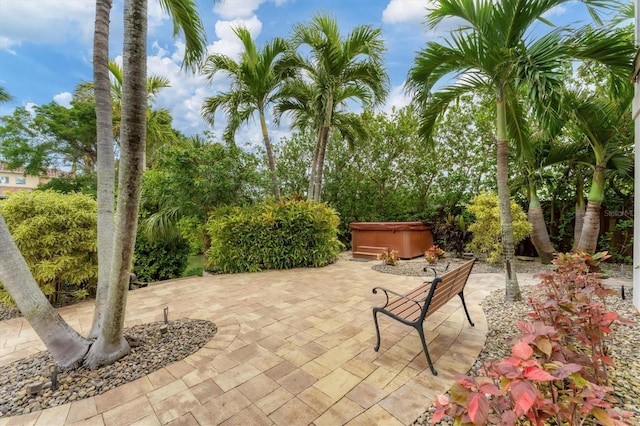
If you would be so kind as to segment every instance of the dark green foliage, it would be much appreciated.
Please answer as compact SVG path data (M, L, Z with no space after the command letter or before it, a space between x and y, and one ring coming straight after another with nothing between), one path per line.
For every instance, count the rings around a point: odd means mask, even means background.
M319 267L334 262L343 247L337 238L339 219L336 212L324 204L306 201L285 201L277 203L269 202L247 207L225 208L214 212L207 225L207 231L212 239L205 267L209 270L227 273L246 272L253 272L265 269L285 269L297 267Z
M135 249L134 266L133 270L136 275L138 280L142 282L153 282L181 277L187 266L190 249L189 244L183 240L173 241L170 243L160 240L150 242L143 234L139 233L136 240Z
M90 174L80 174L75 176L69 175L65 175L58 178L55 178L45 184L39 185L37 190L46 190L50 189L62 193L81 193L89 195L95 198L97 197L97 176L94 172Z

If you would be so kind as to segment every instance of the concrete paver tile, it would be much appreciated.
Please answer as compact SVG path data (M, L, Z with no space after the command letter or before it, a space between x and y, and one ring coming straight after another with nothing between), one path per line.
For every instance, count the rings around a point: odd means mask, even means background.
M268 415L282 406L295 397L284 388L280 387L275 390L256 402L256 406L264 413Z
M346 397L358 404L366 410L387 396L387 392L382 389L364 381L361 382L348 393Z
M213 377L213 381L225 392L242 384L261 373L254 366L248 363L246 364L242 364L228 370L218 375Z
M363 412L363 408L359 405L347 398L343 398L333 405L319 417L313 421L316 426L326 426L343 425Z
M72 402L68 411L66 420L68 423L72 423L87 419L94 416L98 414L95 398L94 397Z
M237 387L239 388L237 389L252 402L256 402L279 387L280 385L264 374L260 374Z
M71 404L66 404L58 406L49 409L43 410L35 424L37 426L49 426L53 424L58 424L62 421L66 421L67 416L70 410Z
M147 416L135 422L130 424L129 426L162 426L162 424L158 418L155 414L154 414Z
M168 423L167 422L167 426L200 426L200 424L191 413L186 413L180 417Z
M274 424L263 412L254 405L250 405L250 406L236 414L230 418L221 423L221 426L266 426Z
M174 380L173 381L160 388L154 390L148 393L147 397L150 403L154 405L166 399L187 389L186 384L181 380Z
M144 376L134 381L110 390L94 397L95 401L95 406L99 415L117 406L154 390L152 385L147 376Z
M310 361L302 366L300 369L311 375L317 379L320 379L324 377L329 374L332 370L326 367L321 365L314 361Z
M376 404L361 415L352 420L348 425L374 425L397 426L401 426L406 425L400 421L388 412L378 405Z
M307 373L301 369L296 369L276 381L289 392L296 395L308 388L318 381L314 376Z
M175 377L179 379L180 378L195 370L193 366L189 365L186 361L182 360L169 365L165 368Z
M277 425L289 426L294 425L306 425L311 424L312 421L318 417L318 413L299 399L293 398L270 415L269 418L271 420Z
M426 402L424 398L416 397L415 391L412 387L405 385L389 395L379 403L380 406L404 424L409 424L416 420L416 419L426 407Z
M77 422L73 423L64 423L72 426L105 426L104 420L102 415L97 415L87 419L81 420Z
M314 384L314 386L329 396L335 401L337 401L343 397L361 381L361 379L354 375L340 368L338 368Z
M310 387L299 394L298 398L319 413L322 413L329 409L335 401L330 397L318 389L314 387Z
M4 424L8 426L28 426L35 425L41 413L39 412L35 412L27 414L18 416L11 417L4 419L0 419L5 422Z
M231 390L214 398L207 403L194 408L191 412L196 420L201 425L217 425L240 412L252 403L246 398L236 389Z
M114 425L115 426L128 425L148 416L155 414L146 396L141 396L131 400L108 410L102 413L103 420L106 426Z
M220 395L225 392L211 379L208 379L190 388L195 397L199 400L201 404L205 404L213 398Z
M165 424L180 417L194 408L201 406L199 401L190 390L185 390L181 392L171 396L157 403L152 404L152 406L159 419L162 424Z
M171 382L176 381L175 377L164 368L162 368L151 373L147 376L152 385L156 389L166 385Z
M276 381L285 376L296 369L296 366L290 363L289 361L284 360L275 366L265 371L265 374L272 379Z

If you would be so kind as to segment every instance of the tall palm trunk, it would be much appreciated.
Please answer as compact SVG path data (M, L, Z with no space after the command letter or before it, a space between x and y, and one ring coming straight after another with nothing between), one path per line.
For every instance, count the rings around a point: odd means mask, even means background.
M307 198L310 202L314 200L317 168L318 163L318 159L321 143L321 128L318 128L316 142L313 156L311 166L309 181L309 185L308 189Z
M29 322L52 355L57 365L65 369L73 368L80 364L89 347L89 342L69 326L54 309L42 292L33 277L26 262L12 239L3 217L0 214L0 280L5 288L11 295L18 308Z
M571 251L573 252L577 252L578 247L581 237L586 211L584 195L584 177L578 168L576 175L577 182L576 185L576 200L575 213L574 234L574 238Z
M329 93L325 106L324 117L324 121L318 135L318 155L316 161L315 176L313 196L312 200L319 202L321 201L321 197L323 178L324 163L332 118L332 114L334 106L333 103L333 95Z
M273 186L275 200L278 201L280 198L280 192L276 168L275 159L270 140L266 123L265 115L263 109L260 109L259 112L260 121L263 138L264 143L268 161L271 178Z
M600 229L600 210L602 202L604 198L605 180L605 169L601 161L595 167L592 184L590 189L586 211L584 218L584 222L579 242L576 251L579 252L594 253L597 247L597 243Z
M86 365L91 368L105 364L109 364L127 354L131 350L124 336L124 317L128 290L129 276L135 242L139 209L141 181L144 170L144 160L146 129L146 49L147 27L147 7L146 0L125 0L124 13L124 33L123 66L124 72L121 133L121 159L119 171L119 188L114 237L112 266L107 297L109 308L105 312L103 324L97 339L92 346L85 361Z
M330 126L326 126L321 129L320 140L321 138L321 143L319 148L316 175L316 181L314 187L314 201L319 202L321 201L321 197L323 181L324 162L326 154L327 145L330 131Z
M504 101L504 88L500 86L497 89L497 114L496 118L497 128L497 177L498 199L502 236L502 241L504 252L504 261L506 278L505 289L505 297L507 301L517 301L521 300L521 295L516 274L515 253L515 246L513 232L512 218L510 204L510 192L508 184L508 147L506 117L506 109Z
M98 156L97 163L98 185L97 197L98 205L97 227L98 231L98 279L93 322L88 336L91 340L97 338L104 316L109 278L111 270L111 260L113 253L112 245L114 230L114 195L115 163L113 145L113 137L112 108L109 72L109 32L110 12L112 5L112 0L96 0L96 17L94 39L93 63L94 71L94 90L96 117L97 139L97 150Z
M528 213L528 219L533 228L531 239L534 246L540 258L541 264L550 264L555 254L555 250L552 245L550 239L544 218L544 216L537 193L536 183L532 181L530 184L530 199Z

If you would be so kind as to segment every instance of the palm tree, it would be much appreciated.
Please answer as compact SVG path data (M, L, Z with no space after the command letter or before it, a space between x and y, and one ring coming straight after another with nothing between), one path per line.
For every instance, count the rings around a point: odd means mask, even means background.
M314 17L310 23L294 25L292 43L296 49L302 47L310 49L307 60L296 54L292 59L292 64L301 71L301 77L287 82L280 95L287 98L277 106L277 116L288 113L294 117L294 126L301 129L312 128L316 131L316 144L311 168L308 199L320 201L321 197L324 160L329 133L332 127L338 127L340 131L353 137L364 134L364 125L357 122L357 117L343 112L347 102L359 101L366 107L373 107L383 102L388 93L388 76L383 67L384 44L381 35L381 31L365 25L356 27L342 39L335 18L325 15L319 15Z
M515 100L520 90L525 87L531 104L542 119L546 120L555 111L551 107L558 103L552 91L563 83L559 65L571 58L595 57L604 61L617 62L615 50L608 55L606 48L616 47L615 41L610 42L603 37L591 39L591 46L579 44L583 38L565 38L566 29L558 28L537 38L528 37L532 26L539 21L547 22L542 15L568 0L504 0L497 3L490 0L441 0L426 18L431 29L446 18L457 18L465 21L460 29L451 33L450 38L441 43L431 42L418 54L408 76L407 87L415 96L415 101L423 111L419 132L430 138L436 120L453 100L470 91L495 92L496 106L497 181L506 277L506 300L517 300L521 298L516 273L513 234L509 204L508 166L509 138L521 141L527 133L523 115L518 111L519 105ZM454 74L460 79L432 94L433 86ZM586 5L601 6L599 1L582 0Z
M569 114L581 132L582 143L589 146L593 152L594 158L594 163L590 165L593 170L592 180L587 199L587 205L581 235L575 250L579 252L595 253L600 229L600 210L605 193L606 181L606 168L611 167L628 172L631 168L632 160L624 155L624 149L634 144L630 113L633 96L632 86L629 82L629 89L625 95L614 99L580 91L571 93L566 101L570 106Z
M5 103L11 101L12 99L11 95L2 87L0 87L0 103Z
M203 116L213 127L215 114L219 108L223 108L228 122L225 132L225 140L233 141L234 136L239 127L250 119L256 111L258 114L272 182L274 194L276 201L281 197L276 170L276 164L266 122L266 110L278 97L278 90L290 69L284 66L284 58L288 48L288 44L284 39L277 37L266 43L262 49L258 49L248 29L240 27L233 30L245 48L238 62L224 54L213 54L208 57L202 69L203 74L211 81L218 72L224 72L233 80L229 91L207 98L203 104L202 111Z
M109 187L113 188L113 182L108 182L110 160L113 155L112 123L103 116L99 119L99 156L98 161L99 181L99 227L114 221L111 236L102 231L98 244L99 251L110 250L107 254L99 255L100 266L98 292L104 298L96 303L96 311L92 328L96 336L86 340L72 329L55 311L38 288L23 258L11 238L4 221L0 216L0 243L4 249L0 260L0 279L11 296L52 354L57 364L67 368L72 368L82 362L91 368L114 362L130 350L124 335L124 316L131 263L136 234L141 176L144 169L144 158L146 123L146 24L147 20L146 1L125 0L124 8L125 27L122 125L120 138L121 148L118 203L115 216L106 214L113 205L113 192L109 193ZM173 17L176 28L184 28L187 41L185 66L194 66L206 48L204 34L193 0L161 0L161 4L167 8ZM96 104L102 113L109 117L111 95L108 83L108 51L105 55L108 38L108 17L111 4L110 0L97 0L97 16L96 35L101 41L98 45L101 51L93 65L100 67ZM103 243L111 237L111 247Z

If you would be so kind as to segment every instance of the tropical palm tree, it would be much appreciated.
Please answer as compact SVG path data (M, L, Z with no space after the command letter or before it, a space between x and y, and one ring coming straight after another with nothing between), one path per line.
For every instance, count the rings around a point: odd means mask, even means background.
M419 132L430 138L436 121L449 104L463 94L474 91L494 92L496 100L496 127L497 179L506 279L506 300L517 300L521 298L516 274L513 233L511 219L508 162L509 138L522 142L528 132L522 113L518 109L517 95L523 87L540 118L546 120L557 111L553 108L558 102L553 90L562 84L561 64L572 58L595 58L604 62L620 65L620 58L616 48L619 38L608 40L602 34L610 35L606 30L594 31L589 38L590 45L581 43L587 39L584 33L572 38L566 37L567 29L557 28L536 38L529 35L533 25L540 22L549 23L542 15L568 0L504 0L497 3L490 0L442 0L427 16L428 25L433 28L447 18L457 18L465 22L442 43L430 42L419 52L409 73L407 86L417 104L423 110ZM457 81L433 93L434 86L453 75L458 77ZM602 7L601 1L582 0L588 6Z
M106 214L113 205L112 182L104 182L110 178L108 168L112 168L113 147L112 124L103 114L98 121L99 153L98 162L99 184L99 226L105 227L109 221L114 223L111 236L102 231L98 241L99 269L98 293L102 299L97 301L92 329L95 334L87 339L80 336L57 314L37 287L22 256L13 242L3 219L0 216L0 243L4 249L0 260L0 279L11 296L52 354L57 364L69 369L83 362L91 368L111 363L128 353L129 346L124 336L124 317L129 276L137 225L141 178L144 167L147 95L146 90L146 26L147 18L146 1L124 0L124 57L122 126L120 139L121 147L118 202L115 216ZM194 0L160 0L174 20L174 28L184 28L187 43L184 65L193 67L204 54L206 43ZM108 78L108 23L110 0L96 0L96 36L101 41L97 44L100 51L93 65L99 67L96 97L97 108L109 118L111 96ZM111 244L102 244L111 237ZM109 252L101 256L106 247Z
M258 49L248 29L241 27L233 30L245 48L238 62L225 54L214 54L209 56L203 65L202 72L211 81L218 72L222 72L232 79L230 90L208 98L204 102L202 108L203 117L213 126L216 111L220 108L224 109L227 120L227 125L224 138L229 141L233 141L234 136L239 127L250 119L256 111L258 114L272 182L274 194L276 201L281 197L276 170L276 164L266 122L266 114L268 106L276 101L279 95L277 90L291 69L284 65L288 44L284 39L277 37L266 43L263 48Z
M587 199L587 206L580 238L575 248L577 252L595 253L600 229L600 209L604 199L606 184L606 168L615 168L620 171L629 173L632 166L632 160L624 154L625 148L631 146L634 142L630 113L633 96L633 90L630 82L626 95L613 99L582 91L570 93L565 100L570 107L568 113L581 132L581 142L591 148L594 158L594 163L590 165L593 170L592 180Z
M5 103L11 101L12 98L10 94L2 87L0 87L0 103Z
M329 134L332 127L338 128L342 133L351 137L366 134L365 127L354 115L345 113L344 109L348 102L359 101L366 107L373 107L383 102L388 93L389 81L383 66L384 45L380 30L366 25L356 27L342 39L335 19L327 15L317 15L308 23L294 25L292 43L294 48L309 49L308 59L295 54L291 59L291 64L301 71L298 78L289 80L280 93L285 99L278 104L276 111L277 116L287 113L293 115L293 126L301 129L312 128L316 131L316 142L311 169L309 185L308 199L320 201L321 197L324 161Z

